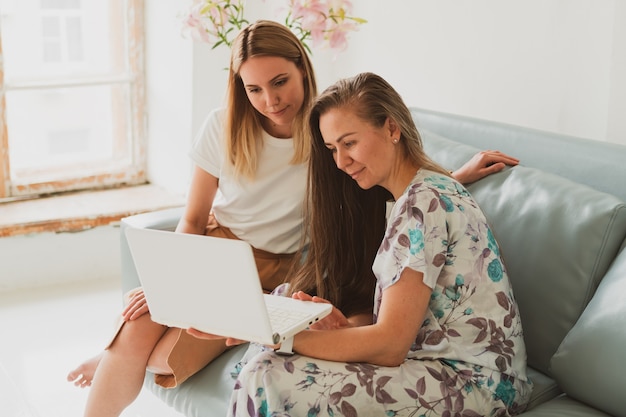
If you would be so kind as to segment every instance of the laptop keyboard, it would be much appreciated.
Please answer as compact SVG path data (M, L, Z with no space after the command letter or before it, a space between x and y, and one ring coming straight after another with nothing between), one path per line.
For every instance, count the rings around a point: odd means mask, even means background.
M307 312L295 311L292 309L276 305L267 305L267 309L269 314L272 330L280 334L285 333L283 332L309 315Z

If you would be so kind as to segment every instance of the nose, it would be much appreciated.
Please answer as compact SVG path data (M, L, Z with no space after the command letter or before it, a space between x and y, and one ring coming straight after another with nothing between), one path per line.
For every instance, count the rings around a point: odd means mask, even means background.
M348 167L352 161L347 152L343 151L338 148L337 147L334 155L336 164L338 168L339 169L345 171L346 167Z
M279 96L276 92L268 91L267 92L265 98L266 103L267 107L271 107L277 105L280 101Z

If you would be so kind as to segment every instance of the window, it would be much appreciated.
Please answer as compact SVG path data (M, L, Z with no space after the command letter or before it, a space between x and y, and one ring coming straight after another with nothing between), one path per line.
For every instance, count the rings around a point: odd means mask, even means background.
M0 0L0 201L66 191L145 182L145 138L143 50L143 0Z

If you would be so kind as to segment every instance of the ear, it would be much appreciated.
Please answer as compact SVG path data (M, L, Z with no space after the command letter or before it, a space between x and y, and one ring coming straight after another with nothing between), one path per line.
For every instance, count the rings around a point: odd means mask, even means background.
M393 118L389 117L388 116L386 123L386 127L390 137L395 144L399 141L401 134L400 128L399 126Z

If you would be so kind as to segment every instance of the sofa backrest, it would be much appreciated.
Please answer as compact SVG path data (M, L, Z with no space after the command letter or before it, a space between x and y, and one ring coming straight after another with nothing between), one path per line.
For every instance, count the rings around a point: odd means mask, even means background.
M167 209L130 216L121 219L120 224L120 256L122 288L123 294L140 286L140 282L125 234L125 229L130 227L139 228L148 228L162 230L174 231L178 223L184 212L184 207Z
M442 136L471 146L478 149L496 149L519 158L521 165L540 169L572 180L578 183L587 185L597 190L615 195L623 201L626 201L626 187L624 183L626 176L626 146L532 129L479 119L413 107L411 110L419 130L425 129Z
M565 336L578 319L619 250L626 237L626 204L614 196L537 169L517 166L489 176L467 187L483 210L500 245L522 317L529 366L551 376L549 364L552 356ZM457 166L471 157L478 149L452 141L422 129L426 152L444 167Z

